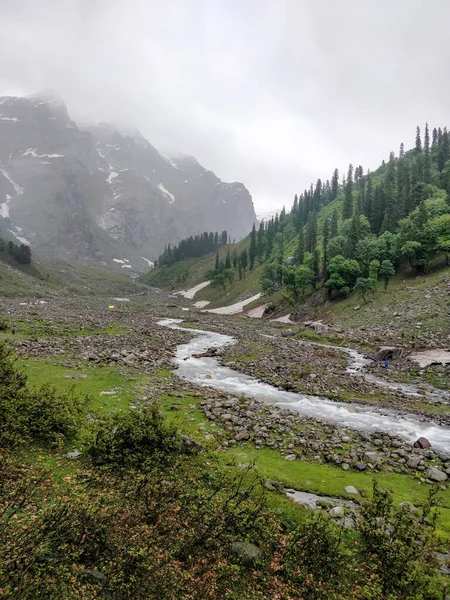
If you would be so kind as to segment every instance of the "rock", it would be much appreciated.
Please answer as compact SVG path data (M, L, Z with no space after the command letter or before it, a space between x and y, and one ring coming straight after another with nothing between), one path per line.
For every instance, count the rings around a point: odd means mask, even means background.
M231 548L231 552L239 557L244 565L248 566L258 560L261 556L261 551L255 544L246 542L234 542Z
M382 460L382 458L377 452L373 452L369 451L364 453L364 458L370 463L374 465L378 465Z
M293 336L294 334L292 330L290 329L283 329L281 333L282 337L287 338L289 338Z
M403 348L401 348L390 346L383 346L377 351L374 358L378 361L390 360L394 360L403 356Z
M346 435L344 435L343 437L342 435L341 441L344 443L349 443L351 441L351 437Z
M350 465L347 463L342 463L341 466L342 469L346 471L350 469Z
M66 454L66 458L75 458L75 459L81 456L81 452L78 451L78 450L75 450L71 451Z
M137 358L135 355L136 354L130 353L132 354L128 354L125 358L124 356L123 361L125 364L132 365L136 362Z
M217 355L218 351L218 349L214 347L211 347L202 353L194 354L192 356L197 359L199 358L208 357L212 357Z
M98 571L91 569L81 569L76 571L78 575L82 575L89 576L98 581L106 581L107 577L102 573Z
M428 469L426 474L427 478L433 481L440 482L446 481L448 479L448 475L442 471L435 467L431 466Z
M285 457L285 460L292 461L296 460L296 455L294 454L290 454Z
M350 485L345 487L345 491L350 494L360 495L359 494L359 492L357 488L353 486Z
M408 508L411 513L416 513L418 512L418 508L414 506L411 502L407 501L404 501L399 504L400 507L404 507Z
M412 469L416 469L421 461L422 459L422 457L421 456L413 455L407 460L407 466Z
M360 310L361 306L360 304L359 304L355 306L354 309L355 311Z
M360 471L362 471L366 470L367 466L366 464L361 462L357 462L355 465L355 468Z
M241 441L248 440L250 437L249 433L246 431L242 431L237 434L236 433L235 440L237 441Z
M343 518L345 514L345 511L343 506L336 506L329 510L329 512L330 516L334 518Z
M313 330L314 331L319 334L326 334L328 331L328 326L323 323L320 321L307 321L303 323L305 327L306 327Z
M431 444L430 443L426 438L422 437L420 437L415 443L414 441L413 447L416 448L427 449L431 448Z

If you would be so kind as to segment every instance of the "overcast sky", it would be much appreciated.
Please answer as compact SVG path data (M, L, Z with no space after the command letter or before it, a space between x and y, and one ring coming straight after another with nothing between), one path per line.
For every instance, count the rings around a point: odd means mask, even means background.
M225 181L243 181L252 193L257 212L291 203L293 196L319 177L326 180L336 165L343 172L350 161L373 169L404 141L407 147L413 144L415 126L428 120L431 126L448 125L450 76L449 0L227 0L0 0L0 94L28 94L51 88L64 99L72 115L137 127L155 146L191 154Z

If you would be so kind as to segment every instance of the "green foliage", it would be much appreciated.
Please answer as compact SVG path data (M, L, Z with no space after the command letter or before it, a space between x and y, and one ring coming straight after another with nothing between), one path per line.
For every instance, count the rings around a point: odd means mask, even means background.
M71 391L59 395L51 386L45 385L37 389L30 389L26 384L26 378L16 366L13 354L5 344L0 344L0 447L13 447L36 441L47 444L55 442L60 438L68 441L75 437L84 418L89 399L80 397Z
M390 260L383 260L380 266L379 273L380 276L384 281L385 292L386 291L390 281L395 274L395 270L394 266Z
M132 467L144 470L155 464L165 464L171 461L187 447L183 443L183 439L172 425L168 424L154 403L148 408L127 413L116 413L105 417L99 425L94 439L89 450L95 464L101 465L106 464L116 467Z
M357 261L353 259L346 259L342 256L336 256L330 260L328 268L329 278L325 284L330 290L335 290L340 294L344 296L348 294L350 290L354 287L357 278L360 272L360 267Z
M371 278L365 278L359 277L356 282L355 288L361 295L365 303L366 302L366 298L369 293L374 293L376 288L376 282Z

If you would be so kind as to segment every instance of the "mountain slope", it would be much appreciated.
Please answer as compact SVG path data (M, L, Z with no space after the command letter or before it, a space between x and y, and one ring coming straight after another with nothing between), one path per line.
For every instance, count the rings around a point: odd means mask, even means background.
M125 134L105 123L82 131L70 118L64 104L59 99L44 97L0 97L0 230L9 231L19 240L49 254L110 267L145 270L166 244L203 230L221 230L225 228L236 238L243 237L256 219L250 195L243 185L222 183L214 174L200 166L195 159L186 157L175 162L163 156L137 132Z

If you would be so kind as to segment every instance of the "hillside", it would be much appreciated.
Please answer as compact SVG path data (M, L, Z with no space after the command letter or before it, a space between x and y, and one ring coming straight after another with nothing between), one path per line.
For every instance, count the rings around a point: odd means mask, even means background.
M450 152L449 135L446 129L433 129L432 140L427 124L423 146L419 127L416 133L416 147L406 153L402 143L397 157L391 151L389 160L372 173L351 165L341 183L337 168L325 183L320 180L295 198L289 215L284 211L262 224L238 245L221 249L218 265L214 256L163 266L144 276L144 281L167 288L186 287L200 283L207 273L213 284L197 293L196 299L206 299L229 304L242 295L262 292L278 314L290 313L295 305L302 305L308 297L319 300L317 292L321 290L322 302L356 296L364 303L372 298L377 288L388 287L393 277L402 273L408 278L447 267L450 253L450 207L448 195L450 184ZM233 260L226 264L227 251Z
M243 184L222 182L215 174L201 166L193 157L168 158L160 154L138 131L124 132L108 123L81 128L72 120L63 101L49 96L20 97L0 96L0 229L5 229L18 240L31 245L33 249L55 256L119 270L144 271L163 248L165 244L202 231L227 229L232 237L238 239L245 235L256 219L251 196Z

